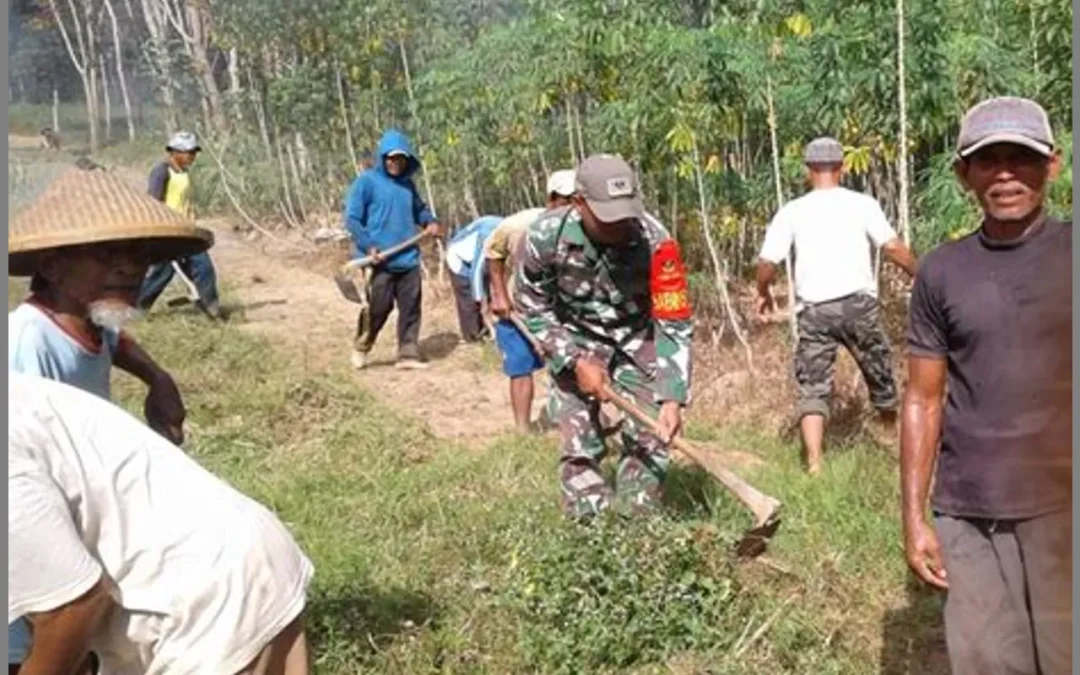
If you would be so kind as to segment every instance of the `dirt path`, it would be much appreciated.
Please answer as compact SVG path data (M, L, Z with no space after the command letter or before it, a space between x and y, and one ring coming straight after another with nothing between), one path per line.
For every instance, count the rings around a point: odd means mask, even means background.
M436 284L425 285L421 347L430 364L426 371L399 371L392 366L396 347L396 312L392 314L376 343L371 365L364 371L353 371L348 362L358 309L341 296L329 273L320 273L294 262L280 245L257 246L220 219L201 223L215 231L216 241L211 253L223 285L234 299L234 322L246 331L267 338L296 356L296 367L305 370L343 368L352 373L360 383L398 409L407 410L424 422L435 436L476 442L513 429L507 380L501 375L494 349L460 343L452 296ZM545 394L543 377L537 377L537 412ZM325 262L319 267L333 268Z

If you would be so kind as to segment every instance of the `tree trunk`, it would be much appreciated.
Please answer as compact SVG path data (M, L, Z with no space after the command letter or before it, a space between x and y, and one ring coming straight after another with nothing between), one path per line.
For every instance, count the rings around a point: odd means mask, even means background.
M345 93L344 78L339 65L335 70L340 112L343 121L348 150L350 157L353 170L357 170L359 163L354 143L349 111Z
M59 96L58 91L54 86L53 91L52 118L53 121L52 128L58 135L61 131L59 117Z
M548 166L543 148L543 144L541 142L538 146L537 151L543 173L544 184L546 185L547 178L551 173ZM547 196L545 193L544 197L544 201L547 202Z
M301 133L298 130L294 135L294 143L296 150L300 178L305 179L309 178L311 174L311 170L310 153L304 141Z
M733 329L737 338L744 348L748 369L752 374L754 370L752 350L740 325L727 289L727 276L726 267L720 259L711 231L706 194L697 142L694 136L692 148L695 174L699 196L699 204L702 229L714 271L714 277L716 288L720 294Z
M182 39L192 62L193 68L202 86L203 108L207 126L217 132L224 132L226 127L222 110L221 96L208 55L210 44L211 15L208 0L186 0L181 7L173 8L170 0L160 0L165 8L166 16Z
M242 88L239 64L239 53L238 48L234 47L230 49L228 57L228 68L230 88L230 94L233 104L233 112L235 120L240 123L243 119L243 109L241 103Z
M306 221L306 210L303 204L301 176L292 144L286 143L284 145L289 161L289 167L291 170L291 176L293 181L294 209L297 220L302 223Z
M418 152L422 143L420 130L421 124L416 107L407 52L403 35L399 35L399 49L407 90L410 111L417 129L417 144ZM434 217L438 219L433 193L430 172L425 166L422 171L428 207ZM443 273L442 258L440 254L439 276L441 280ZM437 242L440 246L441 251L441 242Z
M281 134L278 126L275 122L275 130L274 137L277 151L276 155L279 166L280 176L282 184L284 203L287 217L294 225L297 221L296 210L292 200L292 191L290 185L289 177L285 161L285 154L281 140Z
M103 100L104 123L106 144L111 143L112 121L111 100L109 90L109 85L106 66L106 59L104 54L99 54L99 65L101 77L101 89Z
M379 101L380 97L379 93L380 89L377 78L375 76L376 71L372 69L371 85L372 105L374 128L377 134L378 130L382 128Z
M122 45L117 18L111 0L104 0L104 6L109 16L112 29L117 75L124 106L129 141L135 141L135 128L130 99L127 87L122 55Z
M767 107L773 170L778 209L783 206L784 200L780 167L776 117L772 89L771 75L766 75ZM785 261L785 271L787 279L788 303L790 326L793 341L797 339L797 321L795 311L795 296L793 274L792 251L789 251Z
M164 113L167 135L179 129L179 119L175 105L174 90L168 46L165 30L164 10L156 0L141 0L144 20L150 37L150 47L156 72Z
M576 103L572 108L574 117L577 134L577 142L579 155L578 160L579 163L585 160L586 156L586 148L584 142L582 125L580 111Z
M71 39L70 33L62 17L56 0L49 0L49 9L56 23L72 63L79 75L83 85L89 128L90 151L94 154L98 149L97 98L96 93L96 72L94 65L93 45L89 34L84 35L84 29L90 31L89 7L84 6L85 12L83 18L80 17L74 0L68 0L67 5L70 11L73 29L78 47L77 51Z
M251 93L253 106L255 110L261 138L262 138L268 161L273 161L274 157L273 146L271 141L267 122L266 113L260 87L253 78L252 68L247 68L247 77Z
M898 153L899 163L898 169L899 177L899 225L905 244L910 245L911 236L909 222L908 185L906 92L904 55L905 49L904 27L905 26L903 0L897 0L898 52L898 79L900 136Z
M672 231L672 237L678 240L678 177L677 170L673 168L671 175L671 213L670 220Z
M579 155L576 149L574 136L573 121L569 99L565 100L565 115L570 153L570 161L571 165L575 165L579 163Z

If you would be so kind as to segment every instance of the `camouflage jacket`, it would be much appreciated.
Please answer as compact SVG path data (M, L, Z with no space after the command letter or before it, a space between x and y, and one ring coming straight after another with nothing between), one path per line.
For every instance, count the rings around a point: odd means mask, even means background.
M578 212L572 206L545 212L530 228L521 248L515 271L514 305L532 334L544 348L551 372L558 374L570 367L576 357L589 355L608 365L617 352L629 359L651 378L655 401L689 402L692 324L684 274L677 246L664 227L649 215L641 221L641 237L627 248L595 246L586 235ZM683 284L678 294L667 292L655 282L662 251L670 258L673 250Z

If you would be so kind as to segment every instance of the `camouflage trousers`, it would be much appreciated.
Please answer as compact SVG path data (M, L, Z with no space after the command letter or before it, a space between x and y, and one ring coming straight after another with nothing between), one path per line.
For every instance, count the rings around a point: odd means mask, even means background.
M608 452L601 431L599 401L580 393L574 375L571 371L552 378L548 403L550 416L558 427L561 439L559 472L563 510L571 517L590 517L612 506L629 515L654 512L659 506L663 483L670 463L670 453L661 441L629 416L625 416L621 426L622 451L616 472L614 491L600 473L600 464ZM654 416L659 412L653 400L648 376L629 360L615 356L609 367L612 388Z
M880 320L877 300L869 294L858 293L831 301L809 305L800 312L798 318L798 340L794 361L795 376L798 384L797 414L799 419L808 414L817 414L829 418L829 406L837 349L842 344L854 358L868 387L871 404L879 410L892 410L898 406L897 389L893 373L891 349Z

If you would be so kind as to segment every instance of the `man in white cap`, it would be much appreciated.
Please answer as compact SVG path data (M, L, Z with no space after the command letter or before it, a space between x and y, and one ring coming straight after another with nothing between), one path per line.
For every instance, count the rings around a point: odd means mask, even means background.
M314 568L277 516L221 480L117 406L87 392L47 379L11 372L9 384L8 487L8 618L26 617L33 628L33 647L22 665L22 673L73 673L92 651L107 675L307 675L310 666L302 620Z
M516 268L514 306L520 309L526 326L544 350L552 382L550 411L560 430L562 455L559 468L563 509L570 518L589 518L612 505L630 515L655 513L661 506L662 490L670 460L667 444L682 427L682 410L690 399L692 317L686 273L678 245L662 225L645 214L635 173L621 157L600 153L587 158L576 170L575 193L569 206L548 211L527 229ZM629 417L622 426L623 453L618 466L614 491L607 485L598 467L606 451L599 422L600 404L608 400L610 386L655 416L662 432L660 438Z
M165 203L168 207L190 218L195 217L190 169L201 149L193 133L183 131L175 133L166 146L167 158L155 166L149 177L148 192L154 198ZM150 269L139 295L138 308L148 311L173 278L176 265L194 284L199 296L196 305L213 320L223 319L216 280L216 272L212 261L206 251L186 257L156 264Z
M110 383L113 365L142 380L149 387L143 410L150 427L178 445L183 442L184 405L174 380L123 330L125 323L138 315L133 305L149 264L176 255L186 255L206 250L213 242L212 234L136 190L110 172L71 169L55 181L34 203L16 215L9 228L9 275L31 277L31 295L9 314L9 371L62 381L109 401L111 397ZM9 625L9 665L21 663L30 645L30 635L24 620Z
M489 305L491 311L497 318L495 325L495 340L503 358L503 371L510 381L510 399L517 429L522 433L530 431L530 417L534 394L533 373L543 367L543 359L509 318L512 311L512 270L516 261L520 259L520 247L529 227L546 212L568 206L575 191L575 171L561 170L552 173L548 178L546 187L547 201L546 208L532 208L523 210L504 218L484 241L480 263L477 267L473 288L477 298L483 299L483 274L488 273L490 290Z
M908 336L908 381L904 396L901 453L903 531L907 562L919 579L948 592L943 615L953 675L1000 673L1063 675L1072 672L1072 301L1072 226L1046 213L1047 186L1060 175L1061 160L1046 113L1036 102L1012 96L985 100L968 111L961 124L954 167L961 185L974 196L983 213L981 228L966 237L940 245L923 258L912 292ZM933 525L927 519L927 505L933 513Z
M889 224L879 203L872 197L842 187L843 148L834 138L824 137L810 142L803 153L811 192L785 204L774 217L766 232L757 267L758 310L763 315L776 311L771 286L780 265L795 250L794 273L798 335L793 365L798 386L797 414L809 473L820 472L825 425L828 417L834 365L838 347L842 344L855 359L868 386L872 405L878 410L880 431L890 445L895 444L898 399L889 342L880 321L870 244L881 247L886 257L911 275L917 265L911 252Z

